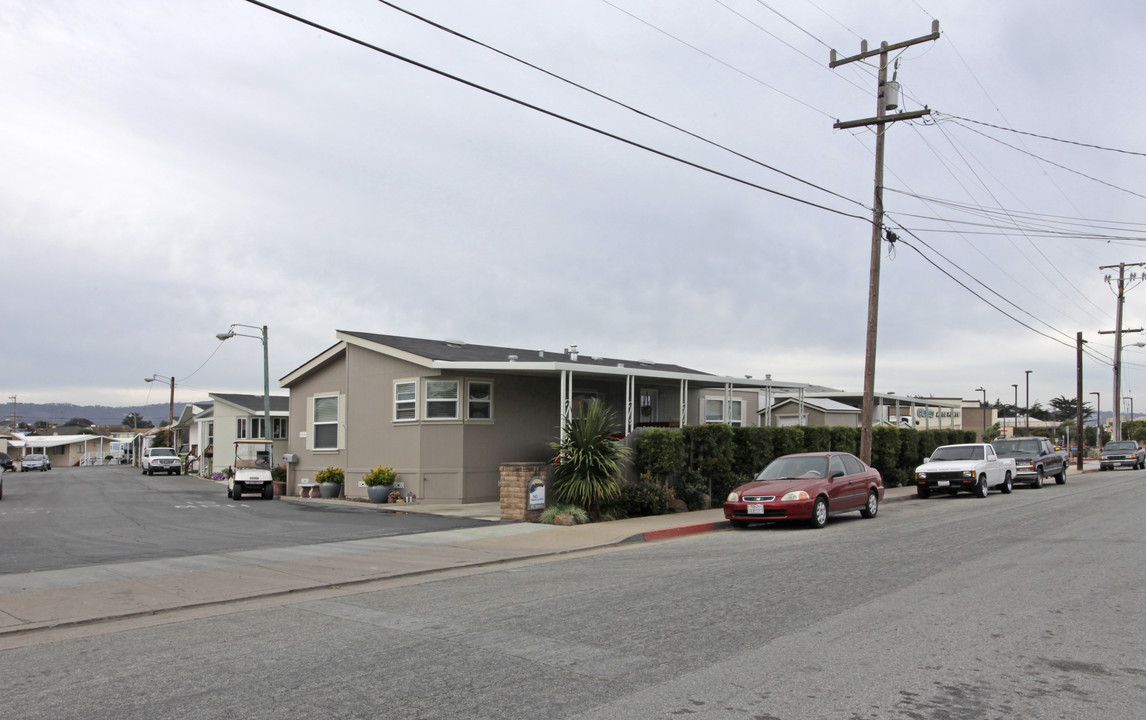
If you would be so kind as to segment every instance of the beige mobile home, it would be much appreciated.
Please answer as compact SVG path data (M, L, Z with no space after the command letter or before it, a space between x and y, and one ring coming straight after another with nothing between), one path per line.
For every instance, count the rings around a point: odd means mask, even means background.
M721 377L670 364L588 356L571 347L561 352L467 344L461 341L421 339L338 330L337 343L280 380L291 393L288 452L299 459L290 468L291 493L299 481L330 465L346 471L345 493L349 497L365 497L366 489L358 486L362 476L377 465L393 466L408 492L430 502L484 502L498 500L499 465L514 462L545 462L554 455L548 443L558 440L563 416L592 400L603 401L616 411L620 433L627 434L639 427L674 427L686 423L723 422L735 425L756 422L761 396L775 389L791 392L802 386L762 379Z

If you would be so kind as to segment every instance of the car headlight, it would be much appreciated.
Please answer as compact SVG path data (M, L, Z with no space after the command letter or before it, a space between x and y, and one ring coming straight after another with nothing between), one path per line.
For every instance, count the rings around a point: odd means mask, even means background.
M739 496L737 492L734 491L729 493L726 501L734 503L739 501Z
M800 490L802 491L792 491L787 493L780 498L781 502L805 501L811 499L807 492Z
M975 475L975 471L971 470L966 470L962 471L962 476L965 477L974 477Z
M916 479L919 480L924 480L928 477L926 472L918 472L920 473L916 473Z

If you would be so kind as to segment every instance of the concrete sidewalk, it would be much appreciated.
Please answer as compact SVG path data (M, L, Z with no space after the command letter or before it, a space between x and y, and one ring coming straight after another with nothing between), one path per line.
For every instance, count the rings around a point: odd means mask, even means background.
M437 572L562 554L626 543L661 540L728 527L721 509L709 510L565 527L527 523L492 524L483 527L350 541L106 565L0 576L0 636L58 627L156 614L168 611ZM489 517L497 503L474 505L409 505L399 510L385 506L376 509L394 512L419 512L468 517ZM914 498L914 487L887 488L884 504ZM282 498L291 502L343 503L352 501Z

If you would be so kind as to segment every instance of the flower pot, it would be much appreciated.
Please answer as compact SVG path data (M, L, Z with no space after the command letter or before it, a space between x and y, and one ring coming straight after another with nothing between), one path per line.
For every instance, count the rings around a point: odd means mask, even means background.
M338 497L342 487L341 483L336 483L324 482L320 484L320 493L322 498L327 499L333 499Z
M374 486L368 486L367 488L369 499L371 503L385 503L389 494L392 490L392 486L386 485L378 485Z
M276 496L280 496L286 493L286 481L272 481L273 493Z

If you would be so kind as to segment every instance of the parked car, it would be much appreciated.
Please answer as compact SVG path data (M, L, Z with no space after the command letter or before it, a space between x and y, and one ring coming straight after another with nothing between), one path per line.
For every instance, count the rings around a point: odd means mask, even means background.
M0 466L3 470L12 471L15 469L13 459L6 453L0 451Z
M1066 480L1067 455L1064 451L1055 448L1047 439L1039 437L996 439L991 443L1000 458L1013 458L1016 466L1014 483L1028 483L1035 488L1042 488L1045 478L1053 476L1057 484L1064 484Z
M51 469L51 464L49 459L46 455L40 454L30 454L24 456L21 462L22 471L26 472L34 470L46 471Z
M746 527L749 523L797 520L807 521L812 528L823 528L830 515L858 511L866 518L874 518L885 493L880 473L849 453L821 452L782 456L774 460L752 480L731 492L724 503L724 515L733 527Z
M3 494L3 476L9 471L5 468L0 465L0 500L2 500Z
M1100 453L1100 470L1108 470L1118 467L1128 466L1132 469L1141 469L1146 468L1146 450L1142 449L1136 441L1109 441Z
M165 472L169 475L173 474L180 475L182 466L180 460L173 447L152 447L145 451L141 459L141 473L151 476L156 472Z
M990 488L996 488L1006 495L1012 492L1016 465L1013 458L1000 458L991 444L973 443L941 446L934 451L915 472L917 496L927 499L934 492L942 490L953 496L962 490L969 491L981 498L987 498Z

